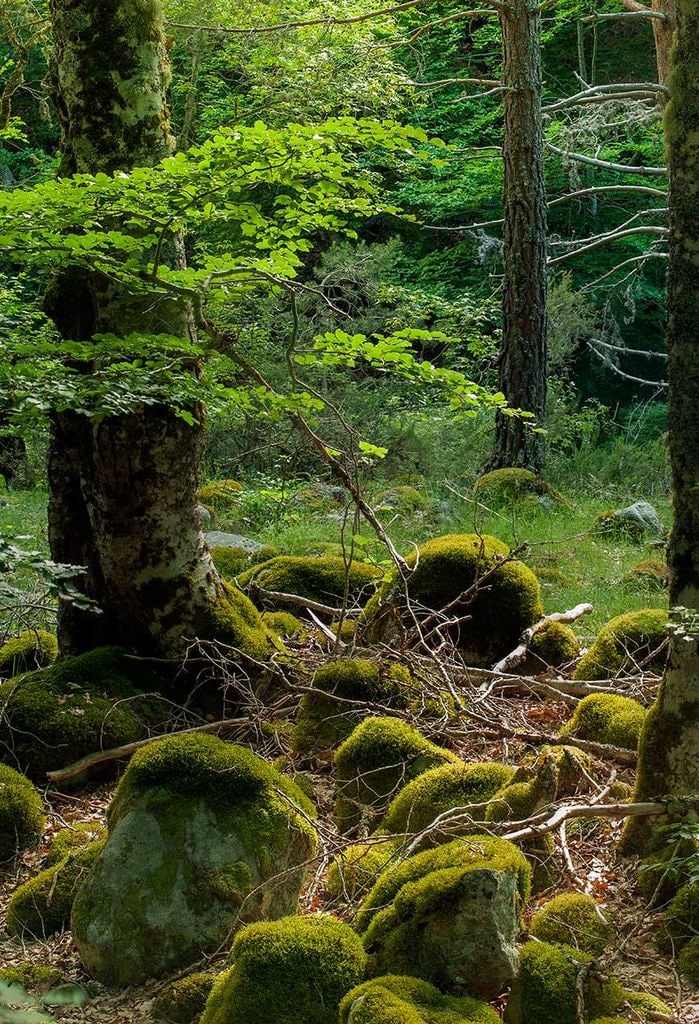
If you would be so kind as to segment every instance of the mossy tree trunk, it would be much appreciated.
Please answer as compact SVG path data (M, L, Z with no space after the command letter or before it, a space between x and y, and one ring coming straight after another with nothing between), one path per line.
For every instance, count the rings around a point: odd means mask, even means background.
M668 306L669 402L669 445L672 474L674 519L668 554L671 605L686 609L673 615L668 663L658 698L649 713L640 741L637 797L699 794L699 463L696 456L699 451L699 271L699 8L695 0L677 0L677 28L670 82L670 101L665 114L670 183L670 249ZM626 834L626 848L641 847L649 836L648 827L630 826Z
M541 98L542 85L539 6L536 0L513 0L501 14L503 55L504 137L503 147L505 227L504 231L503 336L499 367L499 387L511 407L533 413L538 423L543 423L546 401L547 325L546 304L546 209ZM542 435L534 432L524 419L497 413L495 447L489 468L524 467L539 473L543 470L544 448Z
M165 406L150 406L98 421L71 411L53 414L49 458L49 535L53 559L87 567L81 587L103 610L98 615L64 602L59 611L59 637L62 654L77 653L105 643L120 643L147 654L177 658L184 649L183 637L209 637L225 594L206 547L196 506L202 426L189 426ZM55 96L63 133L62 174L108 172L155 163L173 151L166 100L169 72L160 0L52 0L51 11L55 45ZM96 273L68 269L49 289L46 305L63 338L88 342L97 332L126 335L133 331L186 336L190 328L187 310L173 302L135 296L124 287ZM89 374L89 363L76 368Z

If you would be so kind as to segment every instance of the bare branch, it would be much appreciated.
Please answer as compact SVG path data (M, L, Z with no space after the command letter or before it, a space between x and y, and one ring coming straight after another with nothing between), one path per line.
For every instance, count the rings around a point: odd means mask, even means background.
M585 615L591 614L594 609L590 603L579 604L566 612L554 613L541 617L533 626L526 630L522 636L520 644L512 651L494 665L493 671L497 673L507 672L518 665L526 658L531 640L539 632L548 624L554 622L570 623Z
M551 143L547 142L546 147L558 155L567 159L605 169L627 174L637 174L643 176L667 176L667 167L653 167L618 164L614 162L594 158L578 153L561 149Z
M626 380L659 390L667 390L669 386L666 381L653 381L641 378L627 373L623 371L617 366L613 362L605 353L596 348L594 342L591 341L587 343L590 349L603 363L608 368L618 376Z
M652 10L639 3L638 7L626 12L608 13L599 13L588 15L582 19L583 23L597 22L603 20L635 19L644 18L649 18L659 20L664 22L668 20L667 16L661 12Z
M633 98L643 96L653 97L659 93L668 94L667 87L653 83L642 83L616 83L604 85L593 86L569 97L564 98L541 108L543 113L552 113L573 106L594 102L604 102L627 98Z
M660 352L627 348L607 342L602 341L599 339L595 339L595 344L614 351L624 354L644 357L649 358L657 358L667 360L669 355L665 352Z
M666 237L668 233L668 228L649 225L642 225L622 231L613 231L600 236L591 243L546 261L549 268L598 248L613 241L639 234L654 234Z
M628 265L645 262L648 259L652 258L668 260L670 255L664 252L651 251L644 254L627 259L618 264L610 270L596 279L583 286L581 290L584 291L590 290L597 286L604 280Z

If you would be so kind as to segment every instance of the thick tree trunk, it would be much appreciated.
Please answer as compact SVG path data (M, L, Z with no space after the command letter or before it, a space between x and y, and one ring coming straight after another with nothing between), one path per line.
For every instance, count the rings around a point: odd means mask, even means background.
M699 10L695 0L677 0L678 25L670 83L671 100L666 110L666 136L669 165L670 249L668 306L669 402L669 444L673 486L673 527L669 545L670 603L686 610L673 613L669 661L659 696L647 718L640 743L637 793L680 796L699 792L699 460L699 289L699 40ZM627 828L625 848L642 848L649 836L648 825Z
M184 649L183 637L211 637L218 603L226 598L204 541L196 508L202 425L191 427L164 406L151 406L97 422L71 411L53 415L49 459L49 534L53 559L87 567L82 590L103 609L99 615L64 602L59 611L59 636L62 654L76 653L104 643L121 643L148 654L177 658ZM106 172L153 164L173 150L165 98L169 75L160 2L151 0L51 0L56 54L56 98L63 130L62 174ZM172 302L137 296L96 274L72 270L54 283L47 297L47 308L65 339L89 340L98 331L125 335L133 331L186 335L189 328L187 312ZM90 373L90 365L80 365L79 372Z
M670 77L672 44L676 25L676 16L677 0L651 0L650 7L639 0L622 0L623 6L630 12L642 12L649 9L663 15L663 19L651 18L655 44L658 81L660 85L667 85ZM666 105L667 97L663 94L660 99L661 105Z
M539 425L544 421L546 399L547 320L546 311L546 211L541 96L542 89L539 6L536 0L513 0L502 14L504 109L504 205L505 209L503 307L503 338L499 369L499 385L510 407L533 413ZM542 472L544 449L542 435L534 432L522 418L498 414L492 468L518 466Z

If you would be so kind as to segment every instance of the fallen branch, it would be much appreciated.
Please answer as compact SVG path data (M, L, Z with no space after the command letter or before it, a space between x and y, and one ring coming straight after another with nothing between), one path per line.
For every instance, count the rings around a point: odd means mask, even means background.
M253 580L247 589L251 595L262 600L302 607L314 612L335 617L342 613L342 609L331 606L297 595L268 590L257 585Z
M626 688L624 684L637 684L638 680L632 677L611 681L581 681L557 677L543 681L536 678L517 674L498 672L493 669L474 668L468 667L465 671L465 681L469 683L477 682L500 689L505 688L520 688L530 691L549 692L553 689L564 695L578 697L584 697L590 694L608 693L618 694ZM612 681L616 685L609 685Z
M552 613L543 617L523 633L520 643L516 648L503 658L492 668L495 673L503 673L520 664L524 661L529 651L529 646L534 636L548 624L553 622L570 623L585 615L591 614L594 610L592 604L582 603L567 611L559 613Z
M629 803L570 805L560 807L542 821L537 821L541 814L520 823L523 827L503 834L502 838L513 842L538 836L558 829L562 823L572 818L602 817L616 819L630 817L663 815L669 813L673 800ZM699 795L692 795L682 799L692 802L699 802Z

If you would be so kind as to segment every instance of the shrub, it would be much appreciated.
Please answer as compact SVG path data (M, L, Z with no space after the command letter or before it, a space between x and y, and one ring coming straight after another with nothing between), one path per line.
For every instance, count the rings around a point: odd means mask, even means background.
M665 661L664 642L666 638L666 625L669 613L661 609L644 609L639 611L628 612L614 618L602 629L589 651L580 661L575 672L575 679L582 680L607 679L620 674L636 671L640 662L647 662L646 667L651 670L661 671Z
M340 1006L340 1024L367 1024L499 1024L500 1018L496 1011L485 1003L467 996L455 996L443 995L432 985L422 980L406 976L387 975L361 984L346 995Z
M612 938L615 931L609 921L604 917L591 897L582 893L565 893L555 897L538 910L532 919L529 929L530 933L542 941L549 943L568 945L594 956L600 954Z
M18 674L47 666L54 662L58 655L58 645L56 635L42 629L27 630L12 638L0 647L0 677L10 678Z
M42 835L45 825L42 802L39 793L26 777L9 766L0 763L0 862L8 860L21 850L37 842Z
M95 862L104 844L100 842L90 844L82 849L70 854L61 862L43 871L17 888L9 901L6 918L6 925L9 932L14 935L37 938L46 938L55 933L65 930L69 925L73 902L78 890Z
M167 1024L195 1024L203 1012L210 992L217 977L210 973L199 972L190 974L167 985L153 1001L151 1014L155 1020L167 1022Z
M645 709L633 699L614 694L592 694L582 699L575 709L573 716L560 730L560 736L574 736L631 750L636 749L646 713Z

